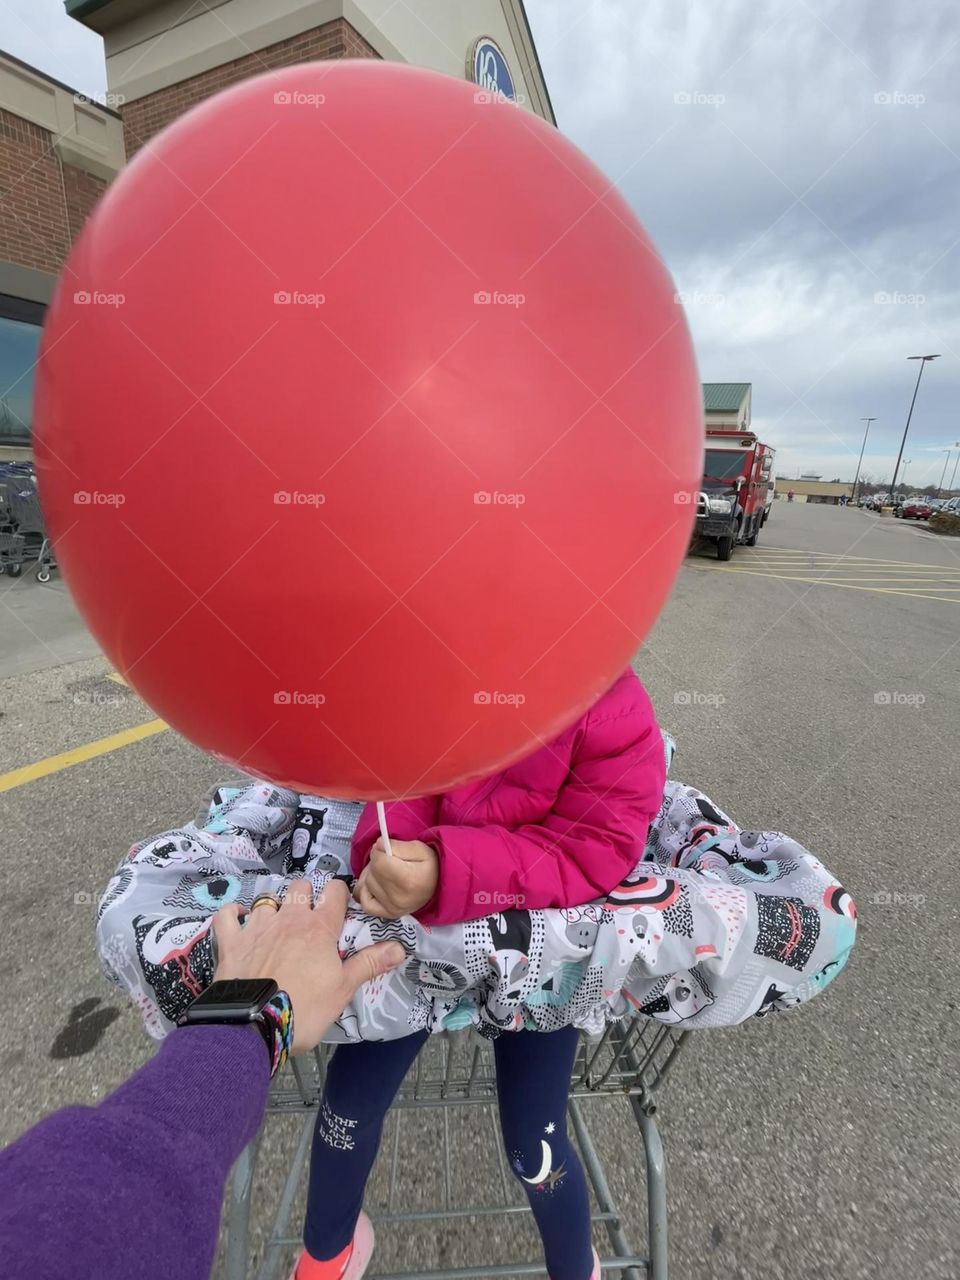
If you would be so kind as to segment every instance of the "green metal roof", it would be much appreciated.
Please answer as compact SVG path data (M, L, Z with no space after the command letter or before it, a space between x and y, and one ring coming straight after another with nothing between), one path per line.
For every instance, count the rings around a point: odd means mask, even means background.
M705 383L703 387L705 411L726 412L736 412L740 407L751 389L751 383Z

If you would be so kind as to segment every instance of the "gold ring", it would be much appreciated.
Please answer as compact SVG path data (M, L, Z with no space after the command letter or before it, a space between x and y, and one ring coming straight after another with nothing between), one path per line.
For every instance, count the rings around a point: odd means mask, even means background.
M280 911L280 904L275 896L268 894L259 894L253 901L250 910L253 911L262 905L269 905L275 911Z

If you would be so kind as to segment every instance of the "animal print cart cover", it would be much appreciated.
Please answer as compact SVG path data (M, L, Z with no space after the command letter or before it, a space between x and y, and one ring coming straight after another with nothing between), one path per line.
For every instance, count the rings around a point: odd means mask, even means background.
M823 989L846 963L855 937L855 905L813 854L779 831L742 831L698 789L669 780L640 865L609 897L569 909L523 910L492 900L490 916L472 922L430 928L410 917L381 922L352 906L340 938L344 955L377 940L398 938L410 958L398 970L363 987L324 1039L335 1042L397 1038L422 1029L437 1031L473 1026L485 1037L523 1028L549 1031L570 1023L595 1033L607 1022L637 1011L663 1023L691 1028L721 1027L803 1004ZM279 790L266 782L219 788L198 820L134 845L107 886L98 910L98 950L105 972L136 1002L150 1034L160 1039L212 978L214 960L210 921L218 907L235 902L249 906L257 893L282 891L289 878L307 876L318 891L333 876L349 877L349 845L362 805Z

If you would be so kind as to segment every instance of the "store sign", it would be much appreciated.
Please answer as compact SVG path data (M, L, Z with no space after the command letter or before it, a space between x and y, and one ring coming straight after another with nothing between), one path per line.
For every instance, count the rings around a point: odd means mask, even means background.
M475 43L470 71L473 79L479 87L493 94L512 100L516 100L516 93L513 81L505 56L499 46L490 37L482 37Z

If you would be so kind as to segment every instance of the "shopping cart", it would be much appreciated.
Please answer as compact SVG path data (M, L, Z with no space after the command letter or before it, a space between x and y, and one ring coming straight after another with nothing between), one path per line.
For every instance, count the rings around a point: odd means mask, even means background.
M31 464L12 463L0 467L0 553L2 553L2 537L4 533L17 537L19 541L15 544L11 542L6 555L0 554L0 572L5 572L14 577L21 575L25 561L37 561L36 577L41 584L49 581L51 570L56 567L51 545L45 530L34 473Z
M490 1043L467 1031L434 1035L420 1054L396 1101L392 1133L386 1134L371 1184L379 1178L384 1187L382 1212L366 1201L374 1224L409 1232L426 1230L435 1248L439 1234L457 1227L471 1228L478 1248L484 1249L484 1224L515 1222L531 1215L526 1199L504 1162L493 1107L497 1096ZM602 1271L632 1280L668 1280L665 1161L655 1116L660 1086L687 1034L637 1014L631 1019L609 1025L599 1040L581 1039L574 1067L569 1111L571 1126L593 1194L593 1222L606 1232L608 1247L599 1248ZM286 1280L299 1243L306 1166L328 1050L322 1048L309 1057L293 1060L273 1085L267 1109L267 1121L300 1116L300 1127L283 1185L269 1184L274 1216L253 1248L261 1223L251 1223L254 1183L268 1122L233 1168L225 1226L225 1274L228 1280ZM590 1099L619 1097L632 1114L642 1144L647 1206L647 1255L633 1250L586 1120ZM528 1261L490 1264L489 1251L474 1265L371 1273L368 1280L471 1280L482 1277L545 1276L535 1237L531 1234ZM398 1172L423 1166L425 1149L429 1149L429 1165L443 1174L442 1208L423 1206L421 1194L413 1208L398 1203ZM471 1180L491 1196L484 1204L461 1204L453 1171L457 1161L471 1163L478 1172ZM487 1176L481 1176L481 1135L497 1143ZM469 1129L457 1119L469 1108L473 1112ZM641 1168L638 1145L630 1174ZM403 1123L411 1111L417 1114L419 1123ZM430 1110L436 1133L426 1134ZM389 1172L384 1183L384 1162L389 1162Z
M0 525L0 573L8 571L14 576L18 576L22 570L22 566L24 558L24 537L10 525Z

